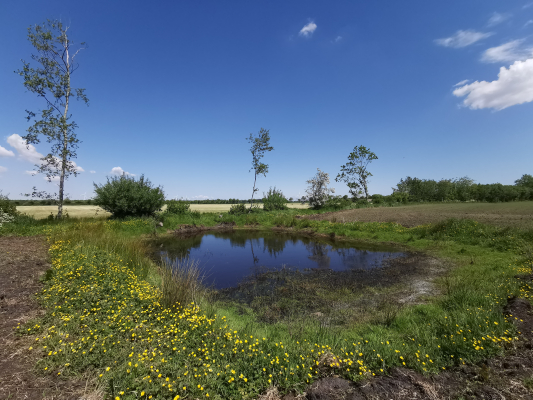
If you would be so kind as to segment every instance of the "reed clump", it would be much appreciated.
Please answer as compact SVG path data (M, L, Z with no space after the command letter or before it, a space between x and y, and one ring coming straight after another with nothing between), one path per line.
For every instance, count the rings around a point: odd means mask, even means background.
M178 304L185 306L191 303L197 304L204 299L207 293L206 289L203 283L205 276L201 269L197 260L189 259L180 260L174 263L167 259L162 258L162 261L159 274L161 277L161 288L163 304L168 307Z

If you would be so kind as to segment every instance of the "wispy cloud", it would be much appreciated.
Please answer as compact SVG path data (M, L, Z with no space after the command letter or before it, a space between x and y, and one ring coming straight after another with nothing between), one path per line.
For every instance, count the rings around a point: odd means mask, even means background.
M0 157L14 157L14 152L5 148L1 146L0 147Z
M506 13L503 14L495 12L493 14L488 21L487 24L490 27L495 26L511 18L512 14Z
M533 48L527 48L522 46L524 39L518 39L506 43L496 47L489 48L482 54L481 61L489 63L506 62L522 61L530 58L533 54Z
M32 171L28 170L23 173L29 175L34 176L39 172L35 171Z
M528 20L524 25L524 27L526 27L532 24L533 24L533 20Z
M492 35L494 33L488 32L478 32L471 30L458 30L453 36L446 38L436 39L435 42L437 44L446 47L457 48L461 48L466 47Z
M113 167L111 171L110 170L110 174L120 176L124 175L123 174L127 176L134 176L136 175L123 170L120 166L116 167Z
M34 164L41 164L41 158L43 158L43 155L37 151L35 147L31 144L27 145L25 140L21 136L17 134L11 134L7 139L7 143L17 151L19 158L30 162Z
M343 39L342 36L337 36L334 40L335 43L337 43L341 41Z
M92 170L90 171L88 171L92 174L96 173L96 171Z
M453 87L462 86L469 82L471 80L467 79L465 80L463 80L459 82L454 85L453 86Z
M312 36L312 35L317 28L317 25L312 21L311 21L305 25L299 32L299 36L305 37L309 37Z
M508 69L504 67L500 68L497 80L491 82L483 81L476 81L470 84L458 88L453 91L453 94L458 97L466 97L463 102L463 105L472 109L477 109L492 108L496 110L502 110L508 107L533 101L533 59L529 59L525 61L517 61L511 65Z
M6 167L0 166L0 174L6 172L7 170L7 168Z
M530 2L526 4L521 8L526 9L533 6L533 2Z

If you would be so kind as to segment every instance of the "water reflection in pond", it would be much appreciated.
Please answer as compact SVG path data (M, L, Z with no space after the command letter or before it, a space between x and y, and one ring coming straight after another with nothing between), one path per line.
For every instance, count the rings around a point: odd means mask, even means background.
M264 268L277 269L284 266L305 271L310 270L324 270L343 271L353 269L369 269L380 267L385 259L398 257L404 255L398 249L359 242L355 248L353 242L329 240L318 241L305 236L267 231L248 231L238 230L226 232L213 232L185 237L172 237L158 240L157 244L161 248L157 254L173 262L189 258L198 260L207 277L205 283L220 289L236 286L242 279Z

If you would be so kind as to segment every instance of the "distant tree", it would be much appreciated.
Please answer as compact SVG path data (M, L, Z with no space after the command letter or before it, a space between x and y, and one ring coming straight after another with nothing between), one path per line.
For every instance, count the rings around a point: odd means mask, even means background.
M311 207L315 209L319 209L323 207L330 198L330 193L335 193L335 188L328 188L330 181L329 174L318 169L317 168L317 173L314 177L307 181L306 181L309 185L306 191L306 196L302 196L300 201L303 203L308 201Z
M272 146L270 146L270 141L269 130L261 128L259 132L255 138L250 132L250 136L247 139L251 146L250 151L252 154L252 167L250 171L254 170L254 184L253 188L252 197L250 200L251 207L253 207L253 198L255 193L259 190L256 185L257 176L261 174L265 176L268 172L268 164L265 164L260 161L264 156L265 152L274 150Z
M62 218L64 191L64 182L71 174L76 176L79 170L71 160L76 158L76 151L79 141L74 131L77 126L69 113L70 102L73 97L88 104L88 99L84 93L85 89L76 89L71 86L71 76L79 66L75 60L78 53L83 47L75 51L71 49L73 43L67 35L68 27L64 27L60 21L48 21L43 24L28 28L28 39L38 52L30 57L33 61L41 65L36 68L30 67L29 63L23 62L23 69L15 72L24 78L24 87L45 100L46 107L38 118L34 112L26 110L28 122L33 119L33 125L28 128L28 134L22 138L29 144L35 144L40 142L40 136L44 136L48 143L52 143L51 152L41 159L42 165L36 165L39 173L45 173L49 181L59 176L58 210L57 218Z
M368 191L368 178L373 175L368 171L367 166L374 160L379 158L376 155L364 146L357 146L359 147L354 147L353 152L349 154L347 163L341 166L341 171L335 179L337 182L342 181L346 183L349 189L350 194L355 198L363 192L367 201L369 196Z
M518 186L523 186L528 187L533 189L533 176L528 174L524 174L521 178L515 181L515 185Z

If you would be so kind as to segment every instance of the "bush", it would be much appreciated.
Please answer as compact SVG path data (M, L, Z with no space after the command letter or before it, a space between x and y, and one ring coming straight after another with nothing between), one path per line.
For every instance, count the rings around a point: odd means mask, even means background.
M190 202L189 202L182 200L169 200L166 202L167 206L166 212L170 214L179 214L181 215L186 214L190 212Z
M241 215L246 213L246 208L245 204L237 204L231 206L229 211L228 213L232 215Z
M373 205L374 204L383 204L384 202L384 196L380 194L375 194L371 196Z
M0 208L4 214L6 214L13 217L17 215L18 213L16 209L16 204L10 200L9 200L8 196L2 195L1 190L0 192Z
M330 195L324 206L324 208L328 208L327 209L331 208L336 210L345 209L351 207L353 203L352 202L348 197L347 195L343 196L344 197Z
M153 187L151 182L142 175L137 181L134 177L126 176L107 178L107 183L103 185L94 184L96 196L93 200L94 204L113 214L114 217L121 218L129 216L149 216L160 210L164 203L164 193L162 187Z
M263 206L263 210L266 211L284 210L288 209L287 205L288 201L284 196L281 190L277 190L274 186L274 188L271 187L267 193L263 193L263 200L262 198Z

